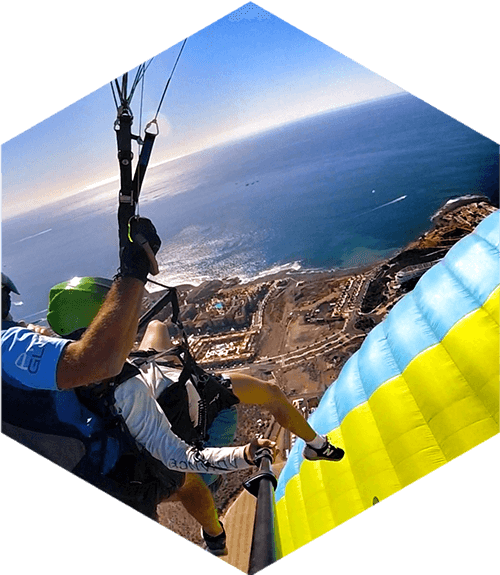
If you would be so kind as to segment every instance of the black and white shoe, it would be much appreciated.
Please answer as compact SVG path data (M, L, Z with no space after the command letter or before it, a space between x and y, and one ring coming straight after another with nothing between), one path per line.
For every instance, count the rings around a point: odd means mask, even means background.
M202 529L202 536L205 542L205 547L212 555L219 556L224 556L228 554L228 550L226 544L226 533L221 522L222 529L223 529L222 533L214 537L209 535Z
M338 462L343 458L345 453L343 449L340 448L333 445L327 440L325 445L321 448L318 449L314 448L307 444L306 445L303 451L303 455L305 459L312 461L324 460Z

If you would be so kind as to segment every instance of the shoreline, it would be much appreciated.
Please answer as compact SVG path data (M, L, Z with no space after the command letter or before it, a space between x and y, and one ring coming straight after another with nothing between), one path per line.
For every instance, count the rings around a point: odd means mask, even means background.
M448 201L432 216L428 229L392 255L371 264L328 270L282 270L259 277L243 284L239 278L213 279L196 286L185 284L177 287L180 310L179 317L196 361L206 369L220 371L243 370L257 377L276 380L290 397L302 392L320 395L338 375L344 364L367 335L405 294L411 291L425 271L440 261L452 246L476 227L480 221L498 209L485 196L467 195ZM156 313L155 319L166 321L173 341L180 337L179 329L170 322L171 306ZM150 294L147 310L160 298L165 291Z
M283 357L298 349L304 349L336 334L344 336L345 341L335 346L339 351L338 361L328 362L320 368L327 376L311 378L322 383L318 389L327 387L326 379L335 376L346 355L345 349L353 338L365 336L416 283L426 270L440 260L455 242L472 231L481 220L497 208L485 197L470 194L445 203L432 217L429 228L400 250L372 264L328 270L282 270L264 275L244 283L237 277L209 280L197 286L186 284L177 287L180 310L179 316L198 363L212 369L227 369L242 368L263 375L257 364L268 364L267 372L275 374L283 371ZM150 293L145 311L157 302L167 290ZM169 306L156 314L155 319L168 322L171 312ZM170 336L174 340L179 336L178 329L169 323Z
M395 303L413 288L420 276L411 276L413 267L423 272L441 258L460 239L472 231L478 223L498 207L471 196L468 201L436 213L440 216L432 219L429 229L394 255L370 266L318 272L277 273L245 285L231 279L213 281L180 293L184 299L189 299L188 307L204 317L197 323L201 333L190 335L190 346L198 362L207 370L229 373L239 371L262 379L275 381L289 399L307 418L317 405L326 389L334 382L346 362L359 347L372 328L382 321ZM267 413L254 406L239 405L236 444L243 444L255 437L269 437L275 440L285 461L292 443L291 435L279 427ZM196 544L201 545L198 524L177 504L159 505L160 523ZM257 303L249 311L246 325L217 325L216 320L224 316L214 303L238 300L243 304L252 296ZM236 473L225 477L213 498L222 518L242 491L243 474ZM170 313L165 311L158 319L166 319Z
M220 281L228 285L236 283L241 286L251 285L276 280L293 279L306 281L323 276L331 278L338 278L361 273L366 273L372 269L385 263L395 258L419 242L422 238L430 233L443 222L443 217L461 207L474 203L485 203L497 208L492 202L489 197L481 194L461 195L448 200L430 216L428 229L403 246L394 250L392 254L367 264L345 268L341 267L335 268L312 268L302 267L300 263L296 261L292 263L280 264L258 273L250 278L242 278L238 276L229 276L222 278L208 278L199 282L192 282L186 281L174 286L168 287L174 287L180 291L184 291L198 288L203 285L216 281ZM147 291L155 300L159 293L165 293L165 287L159 286ZM275 268L283 268L276 271L271 271Z
M326 389L335 381L346 362L359 347L372 328L382 321L397 301L412 289L421 275L411 276L414 268L422 272L435 263L460 239L472 231L479 221L498 209L488 201L478 201L472 197L469 201L444 212L430 224L429 229L394 255L373 265L343 270L279 273L242 286L236 279L216 280L181 292L180 305L202 316L194 325L201 333L190 333L190 346L199 364L209 371L230 373L236 370L262 379L275 381L286 395L307 418L317 405ZM268 414L254 406L239 405L236 444L243 444L255 437L269 437L275 440L285 460L292 443L291 435L275 424ZM198 525L176 503L159 506L161 524L197 544L201 544ZM242 474L226 475L215 495L216 505L223 517L242 490ZM250 308L242 324L234 314L234 322L224 325L222 319L231 308L218 309L214 303L241 301L240 312L252 297L257 304ZM170 312L165 310L156 318L166 320Z

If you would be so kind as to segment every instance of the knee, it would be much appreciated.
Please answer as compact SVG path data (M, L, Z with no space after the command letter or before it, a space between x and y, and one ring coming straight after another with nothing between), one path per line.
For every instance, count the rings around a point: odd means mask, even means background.
M152 321L148 323L147 330L147 331L151 331L155 332L162 331L166 329L166 325L162 322L159 320L152 320Z
M263 382L264 384L265 390L270 402L282 401L284 397L283 393L279 386L274 382Z
M140 349L146 350L150 348L156 349L158 351L167 349L172 346L167 325L161 321L157 320L153 320L148 325L140 345Z
M162 323L158 320L154 320L148 323L143 336L143 342L148 339L150 339L154 337L161 331L161 327Z

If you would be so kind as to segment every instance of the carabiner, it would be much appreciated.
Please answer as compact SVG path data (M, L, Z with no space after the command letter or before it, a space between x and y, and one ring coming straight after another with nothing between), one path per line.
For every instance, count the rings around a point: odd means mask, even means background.
M144 129L145 133L149 133L155 136L157 136L159 133L159 128L158 123L156 118L155 118L149 122ZM153 125L157 126L156 127L156 131L155 132L151 131L148 132L148 129Z

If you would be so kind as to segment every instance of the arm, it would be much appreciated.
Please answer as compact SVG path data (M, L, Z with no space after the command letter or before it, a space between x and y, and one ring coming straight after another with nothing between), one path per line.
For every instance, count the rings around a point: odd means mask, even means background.
M198 452L174 434L168 420L148 388L139 377L134 377L118 386L115 392L115 406L122 416L132 436L154 457L163 463L167 468L183 472L194 472L225 473L250 467L244 457L244 447L232 448L209 448Z
M134 377L118 386L115 392L115 406L121 414L132 436L152 455L170 469L183 472L223 474L251 467L248 461L252 461L256 450L263 445L274 449L274 444L267 440L261 440L245 446L214 448L206 448L199 451L187 444L174 434L168 420L153 396L139 377Z
M81 339L66 346L58 363L57 370L57 385L59 389L67 389L100 381L115 376L120 372L127 357L132 348L137 332L138 319L144 290L144 282L132 277L122 277L115 281L101 309Z

